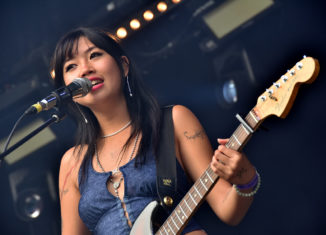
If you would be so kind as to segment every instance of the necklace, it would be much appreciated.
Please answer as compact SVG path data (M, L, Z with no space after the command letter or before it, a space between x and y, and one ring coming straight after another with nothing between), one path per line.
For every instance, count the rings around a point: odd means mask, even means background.
M120 172L119 168L120 162L121 164L122 157L121 157L117 165L116 169L112 170L112 174L110 178L109 179L109 183L110 181L113 185L114 190L117 197L119 197L118 190L123 179L123 175L121 174L120 178L116 181L113 181L112 175L113 176L119 173ZM129 162L134 154L138 140L139 134L137 134L135 140L132 150L132 151L127 162ZM99 160L99 158L97 148L95 143L95 155L98 166L100 167L103 172L105 172L104 168L101 164Z
M131 124L131 120L121 128L115 132L112 133L107 135L101 136L101 138L105 138L113 136L121 132L125 129Z

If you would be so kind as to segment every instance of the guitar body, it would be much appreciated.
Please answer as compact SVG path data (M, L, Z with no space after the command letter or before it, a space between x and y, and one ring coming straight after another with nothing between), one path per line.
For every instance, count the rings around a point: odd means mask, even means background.
M153 228L152 221L154 213L159 205L157 201L151 201L153 202L149 203L138 217L134 224L130 233L130 235L152 235L153 233Z
M145 208L138 217L135 222L130 233L130 235L151 235L157 232L157 231L165 221L168 216L168 215L161 205L156 201L151 201Z

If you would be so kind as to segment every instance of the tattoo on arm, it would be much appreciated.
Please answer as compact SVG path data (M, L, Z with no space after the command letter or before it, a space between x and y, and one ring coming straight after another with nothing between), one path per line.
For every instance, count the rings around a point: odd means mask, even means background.
M62 188L64 189L60 190L60 198L61 198L66 194L67 194L69 190L67 189Z
M72 171L75 167L76 165L72 167L66 175L65 178L62 189L60 189L60 198L61 200L63 196L68 193L69 189L67 188L65 188L67 181L67 180L70 175Z
M195 138L200 138L204 139L204 135L205 135L203 130L198 130L200 131L195 131L195 134L192 135L187 132L189 131L185 131L184 134L184 135L188 140L197 139Z

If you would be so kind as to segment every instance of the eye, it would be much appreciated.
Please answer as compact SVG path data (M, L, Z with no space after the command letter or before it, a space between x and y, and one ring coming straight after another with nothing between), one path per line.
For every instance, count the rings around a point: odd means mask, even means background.
M102 55L104 53L98 52L92 52L90 55L90 59L97 57Z
M65 72L67 72L76 66L75 64L70 64L65 67Z

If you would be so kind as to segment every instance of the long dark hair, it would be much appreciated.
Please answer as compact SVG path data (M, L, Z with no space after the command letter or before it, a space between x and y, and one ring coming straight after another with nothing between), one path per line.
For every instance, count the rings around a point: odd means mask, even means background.
M129 70L128 77L133 96L129 97L129 92L125 82L123 82L123 91L127 104L127 108L131 118L132 126L132 133L124 145L124 149L129 145L131 141L137 134L142 133L142 138L136 158L135 165L143 164L146 159L146 154L152 146L155 153L159 139L161 112L158 103L154 97L144 85L142 81L136 75L135 70L130 59L115 39L105 31L93 28L78 28L63 36L58 42L53 55L50 70L54 71L55 77L54 82L56 87L60 87L64 85L63 74L63 68L65 60L72 57L76 49L75 46L81 37L85 37L93 43L97 47L109 53L115 60L123 77L122 56L126 56L129 60ZM71 101L67 106L67 113L73 117L77 124L76 137L76 146L79 150L79 156L85 146L88 146L81 165L82 171L82 179L84 179L86 174L86 166L91 160L95 152L95 147L96 141L99 136L100 129L98 121L92 111L88 108ZM85 122L84 118L81 114L81 111L89 122ZM120 80L125 81L125 79Z

